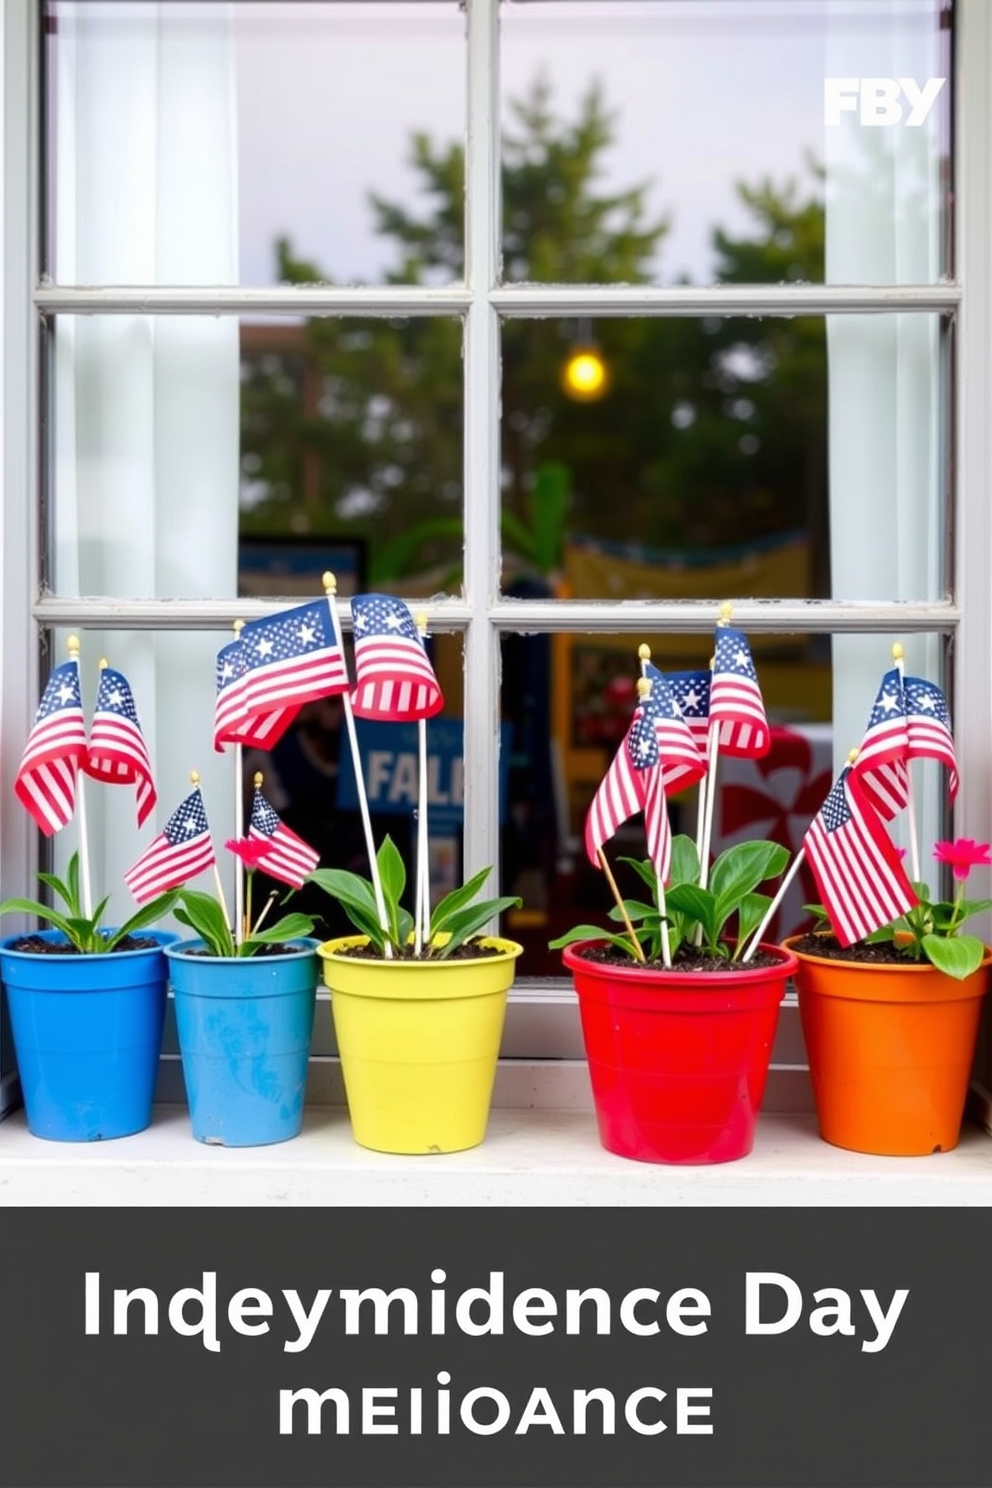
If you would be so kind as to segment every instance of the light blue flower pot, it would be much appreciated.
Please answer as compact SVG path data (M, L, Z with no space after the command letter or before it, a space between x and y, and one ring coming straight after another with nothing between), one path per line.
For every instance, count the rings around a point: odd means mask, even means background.
M118 1138L141 1131L150 1124L161 1048L166 1000L167 967L162 948L89 954L42 954L13 950L21 935L0 940L0 975L6 989L14 1044L29 1131L36 1137L55 1141L80 1142ZM141 936L164 946L178 937L167 932L141 931ZM36 932L47 942L65 943L60 931Z
M203 941L185 940L167 949L183 1072L194 1137L201 1142L229 1146L269 1145L297 1136L302 1122L319 965L312 938L290 941L298 950L278 955L243 957L213 957L193 954Z

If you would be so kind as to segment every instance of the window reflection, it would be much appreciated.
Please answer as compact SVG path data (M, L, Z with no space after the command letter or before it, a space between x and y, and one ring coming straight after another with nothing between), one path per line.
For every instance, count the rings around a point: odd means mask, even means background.
M504 161L504 276L511 281L756 282L928 282L950 271L950 0L803 0L790 6L775 0L531 0L503 7L501 70ZM765 251L736 266L721 254L721 237L737 238L750 227L756 205L774 226ZM808 220L819 218L819 252L810 254L793 233L800 208ZM840 96L831 79L863 79L866 89ZM822 218L831 219L828 254L823 258Z
M242 366L241 535L255 550L290 537L318 548L338 542L348 569L360 567L367 586L400 594L458 590L464 529L462 506L462 368L460 323L436 319L408 321L314 319L304 323L243 325L241 335Z
M50 205L46 268L63 283L270 285L283 278L278 243L285 238L319 262L321 280L345 284L373 283L408 272L386 228L393 202L414 213L428 205L431 178L418 159L418 140L462 141L465 129L464 19L456 0L234 0L188 0L164 5L147 0L48 0L45 10ZM458 246L444 280L461 273L461 214L451 226Z
M583 599L722 599L728 596L822 598L935 599L941 591L941 456L935 428L943 400L935 316L695 317L506 322L503 332L503 527L505 580L541 573L555 592ZM561 379L576 340L594 343L608 373L602 398L575 400ZM873 544L851 540L852 531L872 526ZM897 527L908 537L899 554Z

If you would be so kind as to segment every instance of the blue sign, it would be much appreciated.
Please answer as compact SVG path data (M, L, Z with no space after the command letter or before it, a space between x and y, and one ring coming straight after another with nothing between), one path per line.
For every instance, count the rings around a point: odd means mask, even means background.
M369 813L415 813L420 793L418 725L356 719L355 723L365 782ZM431 835L449 835L463 823L464 807L463 725L461 719L441 718L426 722L428 824ZM337 806L342 809L357 810L359 803L350 750L343 750L338 778ZM510 726L505 724L501 730L500 769L500 819L504 818L509 756Z

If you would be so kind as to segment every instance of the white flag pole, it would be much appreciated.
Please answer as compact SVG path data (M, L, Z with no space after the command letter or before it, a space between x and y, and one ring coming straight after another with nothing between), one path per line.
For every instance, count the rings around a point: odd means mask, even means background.
M80 886L83 914L88 920L93 915L87 814L86 807L85 773L81 766L77 769L75 792L76 814L78 826ZM74 633L67 638L67 647L70 659L76 664L77 680L79 672L80 640Z
M244 835L243 745L236 741L234 747L235 836L239 841ZM244 866L239 856L235 854L235 864L234 891L235 905L233 930L236 945L241 946L244 938ZM245 624L244 620L236 620L233 626L234 638L240 642L241 632Z
M749 962L761 941L766 930L789 888L793 879L798 871L805 855L805 850L800 847L765 915L741 957L743 963Z
M655 877L657 902L661 919L661 936L663 964L669 970L672 966L668 923L666 917L665 885L661 876L657 871ZM645 643L638 649L642 670L642 675L637 684L637 690L640 701L646 702L650 696L652 685L651 681L645 674L647 665L650 659L650 648ZM662 794L664 798L663 774L662 776ZM662 808L667 811L667 800ZM663 764L659 764L658 768L663 770Z
M430 937L429 837L428 826L428 800L426 719L420 718L418 722L418 817L415 904L415 954L419 956L423 945ZM416 627L422 640L426 633L428 617L421 611L416 617Z
M741 958L745 963L751 959L764 933L783 899L805 856L805 848L801 847L774 897L763 919L754 934ZM848 768L858 756L858 749L853 749L848 753L847 764Z
M919 882L921 874L919 848L917 835L913 794L911 761L906 759L907 813L910 848L910 862L913 882ZM900 642L892 645L892 655L896 665L900 681L900 691L903 692L905 672L904 649Z
M361 816L369 861L370 875L380 927L388 937L389 924L376 856L376 852L350 694L346 688L341 694L346 727L351 753ZM336 643L343 651L343 642L338 619L335 598L337 585L335 576L330 572L325 572L322 579ZM387 938L385 945L385 954L388 959L392 959L392 948Z
M703 837L700 846L700 887L706 888L708 884L709 865L716 794L716 774L719 746L720 723L711 721L708 740L708 765L706 803ZM733 605L726 601L721 605L719 618L717 623L719 627L728 625L733 612Z

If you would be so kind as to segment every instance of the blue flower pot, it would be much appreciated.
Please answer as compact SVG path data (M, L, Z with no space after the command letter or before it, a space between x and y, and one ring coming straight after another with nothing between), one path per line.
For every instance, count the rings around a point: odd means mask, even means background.
M89 954L41 954L11 949L21 935L0 940L0 975L6 988L13 1039L29 1131L36 1137L55 1141L82 1142L124 1137L145 1129L150 1124L161 1049L166 1001L167 966L162 948ZM155 940L161 948L178 937L171 933L144 930L141 937ZM45 941L65 943L59 930L37 932Z
M290 941L298 950L278 955L246 957L214 957L191 954L204 943L198 940L182 941L167 949L183 1072L194 1138L205 1143L229 1146L269 1145L297 1136L302 1123L319 966L313 939Z

